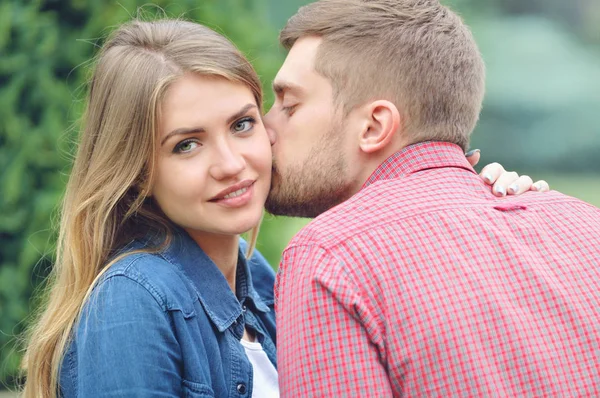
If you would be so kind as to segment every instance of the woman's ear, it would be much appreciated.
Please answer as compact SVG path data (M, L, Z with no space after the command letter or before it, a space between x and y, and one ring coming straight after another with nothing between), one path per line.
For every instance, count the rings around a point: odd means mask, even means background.
M149 180L147 176L138 176L138 177L133 187L136 190L145 197L152 197L152 190L150 186Z
M392 141L400 125L400 115L398 109L392 102L385 100L377 100L366 105L366 112L367 122L360 134L359 141L359 146L363 152L368 153L376 152L386 148Z

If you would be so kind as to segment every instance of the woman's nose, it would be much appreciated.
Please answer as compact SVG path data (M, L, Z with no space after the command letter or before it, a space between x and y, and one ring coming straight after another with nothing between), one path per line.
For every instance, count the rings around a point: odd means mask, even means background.
M214 161L211 167L210 171L214 178L219 180L228 178L237 175L245 169L246 163L243 155L233 147L227 143L220 144L216 151Z

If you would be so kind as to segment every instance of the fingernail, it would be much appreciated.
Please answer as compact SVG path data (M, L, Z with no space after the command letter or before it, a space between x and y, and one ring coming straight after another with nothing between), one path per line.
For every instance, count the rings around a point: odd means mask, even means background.
M514 184L510 185L508 189L510 192L510 193L514 194L514 193L518 192L519 188L518 184Z
M504 187L500 186L501 187L496 188L496 193L497 193L502 196L505 196L506 195L506 191L505 191Z
M466 157L470 157L474 155L475 153L479 153L480 151L480 149L474 149L472 150L471 150L466 153L465 154Z
M488 184L492 182L492 177L490 173L485 173L483 177L484 179Z

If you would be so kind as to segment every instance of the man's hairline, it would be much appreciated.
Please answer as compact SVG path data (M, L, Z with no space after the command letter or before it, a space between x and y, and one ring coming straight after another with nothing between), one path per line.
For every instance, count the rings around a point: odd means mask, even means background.
M305 38L312 37L320 39L321 41L318 45L311 67L312 71L323 78L326 79L332 88L332 98L335 104L340 105L339 100L340 95L337 95L333 80L317 69L317 61L319 57L322 43L325 39L323 35L313 34L308 34L297 37L289 46L282 42L281 44L287 51L286 59L293 47L300 40ZM278 82L278 74L277 74L271 85L272 91L277 95L286 90L292 90L301 94L305 93L307 91L302 86L294 82L292 82L288 79L283 79L283 82Z
M298 36L290 45L288 45L281 43L283 47L287 50L288 54L299 40L310 37L320 39L312 64L312 71L328 81L332 89L332 99L334 107L336 111L341 108L343 112L343 118L347 117L353 110L369 102L378 100L374 98L370 98L359 101L350 108L347 107L348 101L341 93L341 89L334 83L333 79L323 73L317 68L318 61L321 55L322 45L326 42L327 38L323 35L313 33ZM284 89L290 87L294 87L299 88L300 92L304 91L301 86L293 83L286 82L282 84L277 84ZM275 88L277 81L277 75L272 85L273 91L277 94Z

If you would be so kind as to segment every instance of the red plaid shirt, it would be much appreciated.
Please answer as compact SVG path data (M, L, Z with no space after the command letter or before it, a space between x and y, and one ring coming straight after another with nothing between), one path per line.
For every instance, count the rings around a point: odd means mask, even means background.
M278 369L282 397L303 397L458 396L487 397L496 396L600 397L600 209L557 192L528 194L497 199L469 165L459 147L448 143L422 143L406 148L383 163L354 197L313 220L293 239L284 253L277 282Z

